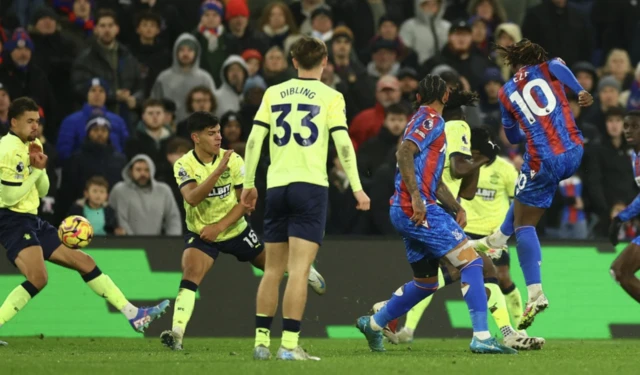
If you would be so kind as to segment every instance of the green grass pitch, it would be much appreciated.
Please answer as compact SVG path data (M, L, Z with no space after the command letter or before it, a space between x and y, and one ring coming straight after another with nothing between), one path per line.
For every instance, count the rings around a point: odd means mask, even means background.
M161 346L159 340L135 339L8 338L9 347L0 347L0 374L8 375L54 374L58 375L147 374L195 375L200 374L293 374L297 375L318 374L326 375L389 374L502 374L517 373L558 374L638 374L640 370L640 340L550 340L542 351L520 353L514 356L498 355L477 355L469 352L467 339L440 339L418 340L410 346L387 346L387 353L370 353L364 340L336 339L304 339L301 344L312 354L322 357L321 362L283 362L279 361L257 362L251 356L253 339L186 339L184 352L173 352ZM278 339L271 344L277 348Z

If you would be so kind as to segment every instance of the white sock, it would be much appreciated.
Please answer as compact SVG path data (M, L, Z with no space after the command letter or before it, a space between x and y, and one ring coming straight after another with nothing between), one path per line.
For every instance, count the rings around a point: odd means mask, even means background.
M181 338L183 337L184 333L183 329L180 327L176 327L178 326L174 327L173 326L172 330L175 334Z
M136 317L138 313L138 308L131 304L132 303L127 303L120 311L124 314L127 319L130 320Z
M502 233L500 229L499 229L488 237L488 242L492 248L500 248L504 246L507 242L510 237Z
M376 331L382 331L383 329L383 327L379 326L376 322L373 316L371 316L370 319L370 324L372 328Z
M481 331L477 332L474 332L473 335L480 340L485 340L491 338L491 335L489 331Z
M528 294L528 302L532 302L533 301L541 294L542 294L542 288L540 283L536 284L532 284L527 286Z
M406 327L404 327L403 330L409 334L411 336L415 335L414 334L414 330L410 328Z
M502 334L505 338L512 335L516 335L518 333L510 326L505 326L501 328L500 329L500 330Z

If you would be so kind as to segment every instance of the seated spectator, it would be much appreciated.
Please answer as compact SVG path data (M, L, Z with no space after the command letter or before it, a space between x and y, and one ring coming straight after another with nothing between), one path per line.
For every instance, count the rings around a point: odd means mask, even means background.
M587 239L589 234L588 231L584 203L582 197L582 189L583 191L582 181L579 176L575 175L560 182L559 187L559 191L562 198L563 206L561 216L561 222L559 230L558 237L564 239Z
M376 98L377 102L374 107L365 110L359 113L353 120L349 128L349 133L357 152L359 146L369 139L378 134L384 122L386 108L401 101L401 97L400 84L396 77L390 76L383 76L378 82L376 86Z
M215 83L215 87L221 87L222 81L219 73L223 65L229 54L224 36L227 31L222 23L224 15L224 6L220 1L214 0L207 0L202 3L200 10L200 22L196 29L192 33L199 44L198 52L196 56L199 60L199 66L207 72L213 79ZM175 55L176 51L174 46L174 66L175 64ZM178 38L177 43L184 34Z
M33 43L30 37L24 29L18 28L13 33L11 39L6 42L3 47L5 50L4 55L10 57L5 59L0 67L0 80L11 98L17 98L25 96L32 98L44 111L44 113L49 119L50 126L45 129L46 136L50 141L55 142L57 135L58 125L58 120L53 93L47 77L44 71L36 65L32 58L32 54L34 47Z
M81 110L73 113L64 119L61 124L56 148L62 161L68 159L73 153L79 149L85 141L87 133L86 125L89 119L97 113L103 115L109 120L110 126L110 143L118 152L123 152L125 143L129 135L127 127L124 120L116 114L107 110L105 106L107 95L109 89L107 83L103 80L96 77L87 82L88 89L86 96L87 100Z
M179 210L170 187L165 183L154 180L155 164L147 155L135 155L122 171L123 180L114 186L109 197L109 203L116 211L119 223L126 235L146 235L157 236L161 235L178 236L182 234L182 224Z
M595 103L587 110L585 110L585 121L596 125L603 136L607 134L605 123L605 115L611 108L620 107L619 99L621 87L619 82L615 78L608 76L601 79L598 84L598 94Z
M188 93L185 107L187 112L187 116L194 112L202 111L215 113L217 110L217 101L215 96L209 87L205 86L196 86ZM187 118L178 123L176 130L176 136L181 137L187 140L191 140L191 136L188 130Z
M110 144L110 135L112 124L103 114L98 114L91 117L86 124L86 139L81 148L72 155L64 164L62 170L62 181L57 204L59 213L67 212L74 201L82 196L84 186L89 179L94 176L103 176L111 186L122 180L121 171L126 163L126 158Z
M402 66L416 68L418 67L418 55L404 44L399 35L399 28L394 19L388 16L382 16L379 21L378 32L370 41L368 47L362 51L359 55L361 61L367 64L371 61L372 47L380 40L390 41L396 43L397 47L397 59L401 64Z
M515 23L506 22L499 25L496 29L494 35L496 44L503 47L507 47L519 42L522 38L522 34L519 26ZM501 70L503 80L508 81L513 75L510 65L505 63L504 56L492 53L491 56Z
M33 58L34 63L44 71L52 88L53 93L56 98L73 98L73 92L71 84L71 66L78 52L71 38L61 32L58 27L58 17L54 10L45 5L36 10L32 22L32 27L30 27L30 35L34 43ZM71 113L75 109L73 100L58 100L56 104L58 113L63 114ZM54 114L47 114L50 117ZM53 126L57 125L52 123Z
M418 56L418 63L422 64L429 59L438 54L447 41L447 37L451 24L443 18L446 6L442 0L416 0L417 7L415 17L407 20L402 25L400 31L400 37L407 47L417 52Z
M311 22L311 16L314 10L318 8L326 5L326 0L302 0L298 2L293 2L289 7L298 28L301 34L310 34L312 29Z
M174 42L173 55L173 62L172 67L165 70L159 75L152 89L151 97L158 99L166 98L172 100L176 105L176 120L179 122L187 118L187 111L184 106L186 102L188 93L196 87L204 85L212 91L215 89L214 82L211 76L204 70L199 67L200 62L199 57L201 52L200 46L192 35L184 33Z
M245 83L248 77L248 67L242 58L237 55L230 55L224 63L220 75L223 83L215 93L218 103L216 114L219 117L228 111L236 111L240 110L241 97L243 92Z
M285 41L290 35L298 34L298 28L289 7L283 1L271 1L263 10L259 23L259 28L269 39L269 47L277 46L284 49Z
M269 40L264 34L254 29L249 23L249 8L244 0L227 0L225 11L225 16L229 30L223 35L227 49L227 53L239 55L244 51L248 49L253 49L257 50L261 53L265 53L269 46Z
M640 63L638 63L635 72L634 80L631 84L630 89L623 92L620 96L620 102L628 111L635 110L640 110Z
M384 163L391 149L395 149L399 139L403 133L408 122L409 116L408 108L401 104L393 104L385 109L385 116L383 125L378 134L374 137L366 141L359 147L357 155L358 169L364 190L368 192L372 185L372 179L376 169Z
M109 191L109 183L104 177L98 176L94 176L87 181L84 191L84 197L73 204L70 209L68 215L76 215L85 217L92 224L94 236L121 235L125 234L123 229L118 224L118 219L115 211L108 203Z
M95 38L89 47L81 52L75 61L72 70L72 83L79 102L83 101L86 94L86 82L95 77L103 78L111 90L108 93L106 105L109 110L118 114L130 125L136 117L135 110L144 97L143 87L138 62L129 49L117 41L120 29L115 12L108 9L101 9L96 17Z
M137 36L131 43L131 50L138 62L143 86L144 97L149 97L153 86L159 74L164 70L170 67L172 62L172 56L170 48L163 42L159 38L162 25L162 18L157 14L150 11L141 13L137 18L136 32Z
M165 152L167 143L173 138L171 131L164 123L164 107L162 101L155 99L148 99L143 105L142 114L142 118L138 124L135 131L126 143L125 148L125 152L127 159L131 160L135 155L146 155L154 161L154 169L163 170L166 168Z
M222 140L222 148L227 149L231 149L242 157L244 157L244 153L246 144L243 140L244 139L242 126L239 117L238 113L232 112L227 112L220 120Z
M263 58L262 54L257 50L253 49L248 49L243 51L241 55L247 66L248 70L248 76L252 77L259 74L261 70L262 66Z
M383 39L379 39L372 45L372 61L368 64L367 69L369 76L376 80L383 76L387 75L396 76L400 68L400 64L397 60L399 45L394 41L388 41Z
M629 90L634 79L634 74L629 55L627 51L616 48L610 51L608 57L607 55L606 63L603 70L603 75L609 75L617 80L621 87L621 91Z
M312 29L309 35L316 38L326 42L330 41L333 35L333 19L332 21L333 14L329 6L324 5L317 8L311 13L311 27Z
M0 138L8 133L10 126L8 115L8 112L11 101L7 88L0 82Z
M578 81L585 90L593 94L594 94L597 87L598 77L596 69L590 62L586 61L581 61L576 63L572 66L572 70Z
M417 93L418 85L419 82L417 73L415 69L408 67L404 67L398 72L397 77L400 83L400 87L402 95L402 101L406 103L411 103L415 102L416 98L415 94Z
M294 71L290 68L283 51L278 47L271 47L267 52L265 56L265 61L263 67L262 75L268 86L277 85L295 77Z
M93 1L89 0L72 0L68 1L60 0L53 0L53 7L62 15L60 22L63 31L71 37L74 43L76 51L80 51L90 46L90 39L93 34L95 23L92 14ZM68 3L72 3L70 7Z

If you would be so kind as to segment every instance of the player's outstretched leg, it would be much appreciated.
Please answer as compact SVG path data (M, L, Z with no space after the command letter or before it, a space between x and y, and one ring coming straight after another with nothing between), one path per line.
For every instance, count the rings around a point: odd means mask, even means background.
M20 251L14 261L14 263L27 280L13 290L7 297L0 307L0 328L15 316L21 310L25 307L27 303L41 291L47 285L48 276L44 261L43 252L41 246L30 246ZM0 342L0 346L6 346L7 342Z
M635 275L638 270L640 270L640 245L637 243L640 242L640 238L635 238L614 261L611 267L610 272L615 281L633 298L640 304L640 280Z
M149 326L151 322L163 315L169 305L169 301L165 300L153 307L142 307L138 308L129 302L121 291L110 278L100 270L93 259L87 254L78 250L72 250L61 244L48 259L50 261L63 267L78 271L89 287L98 295L105 299L125 316L134 330L141 333Z

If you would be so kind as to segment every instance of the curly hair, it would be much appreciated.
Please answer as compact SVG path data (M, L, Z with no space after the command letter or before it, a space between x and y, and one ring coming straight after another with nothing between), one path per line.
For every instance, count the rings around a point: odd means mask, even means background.
M546 50L541 46L526 39L522 39L522 40L508 47L504 47L494 44L493 48L501 58L502 57L505 63L514 67L521 65L535 65L540 64L548 60L548 55Z
M449 98L444 108L443 117L446 121L463 119L465 117L461 106L474 106L479 99L479 96L476 92L464 91L462 87L459 85L450 91Z

